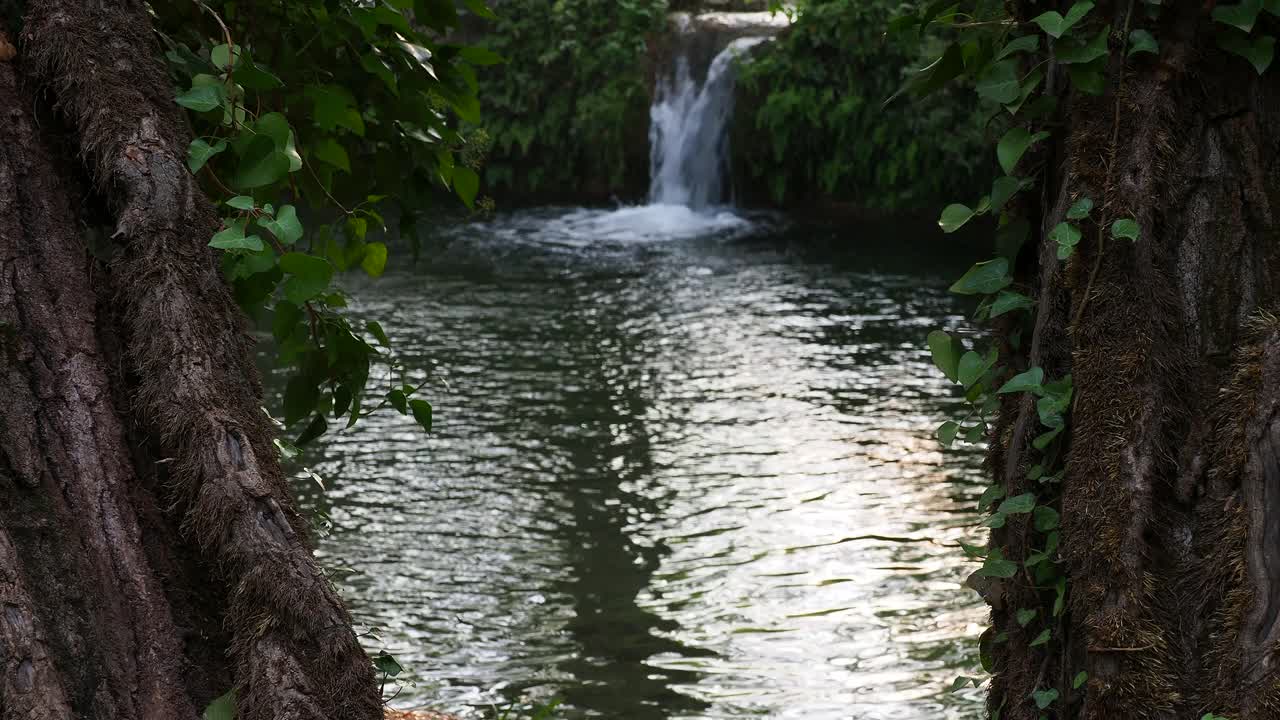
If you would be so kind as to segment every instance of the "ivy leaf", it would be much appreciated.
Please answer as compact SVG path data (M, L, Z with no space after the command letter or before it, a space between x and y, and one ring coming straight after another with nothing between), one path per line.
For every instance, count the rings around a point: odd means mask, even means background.
M1149 53L1159 55L1159 49L1158 43L1152 34L1148 31L1144 29L1136 29L1131 32L1129 38L1129 43L1130 47L1125 56L1130 56L1140 53Z
M407 414L408 410L408 401L405 394L402 390L390 390L386 396L388 401L396 410L402 414Z
M479 176L471 169L464 166L456 166L453 173L453 184L455 192L468 208L474 208L474 201L479 185Z
M1011 174L1018 162L1031 145L1035 144L1049 136L1048 131L1042 131L1032 134L1027 129L1020 127L1015 127L1006 132L999 142L997 148L997 156L1001 167L1007 174Z
M1049 233L1049 239L1057 244L1057 257L1063 261L1072 255L1082 236L1081 231L1068 222L1061 222Z
M1140 232L1139 227L1135 220L1131 219L1118 219L1113 224L1111 230L1111 234L1113 238L1119 239L1123 238L1135 241L1139 239Z
M1033 441L1033 447L1038 450L1042 450L1050 444L1062 431L1064 427L1056 427L1036 437Z
M1006 175L999 178L994 181L990 195L990 205L992 212L999 212L1006 202L1023 187L1022 181L1018 178Z
M290 158L278 148L272 138L264 135L257 135L247 145L232 182L235 187L243 189L251 189L272 184L287 176L290 166Z
M992 304L989 317L994 318L1015 310L1032 308L1036 305L1033 299L1015 291L1001 290Z
M1048 11L1032 19L1045 33L1056 39L1061 37L1077 23L1094 7L1094 2L1076 2L1070 9L1065 17L1055 11Z
M251 210L255 207L255 203L252 197L240 195L238 195L226 201L226 205L239 210L247 211Z
M1067 220L1082 220L1088 217L1094 206L1093 201L1088 197L1082 197L1074 203L1066 213Z
M1014 39L1007 43L995 56L995 60L1001 60L1015 53L1024 52L1033 52L1039 47L1039 37L1035 35L1026 35Z
M1088 673L1085 671L1080 671L1074 676L1072 683L1072 689L1079 689L1088 680Z
M980 512L984 510L997 500L1003 498L1006 492L1003 486L997 485L992 485L987 488L979 500L978 509Z
M303 235L303 228L297 216L295 207L291 205L283 205L277 212L274 218L257 220L259 225L273 234L282 245L289 246L297 242Z
M1039 367L1034 367L1015 376L1008 381L998 390L996 394L1002 394L1018 392L1031 392L1039 394L1042 390L1044 371Z
M300 434L294 444L299 447L305 446L325 433L328 428L328 424L323 414L318 413L314 415L312 420Z
M296 149L293 131L284 115L278 112L273 112L264 115L254 122L254 128L256 132L270 137L275 143L277 149L289 158L289 172L294 172L300 169L302 165L301 158Z
M366 328L382 346L389 348L391 344L387 335L379 322L375 321L367 321Z
M1024 608L1018 610L1016 613L1016 621L1020 627L1024 627L1032 621L1038 614L1038 610L1033 608Z
M1051 638L1052 633L1050 629L1046 628L1032 640L1029 646L1034 647L1047 644ZM1053 696L1049 701L1050 702L1057 697L1057 690L1052 690ZM1042 710L1048 704L1042 705L1039 704L1039 699L1037 703Z
M1228 32L1218 34L1218 44L1227 51L1244 58L1252 64L1260 76L1268 69L1274 58L1275 40L1274 36L1264 35L1253 38L1233 30Z
M1214 8L1212 16L1215 21L1238 28L1246 33L1251 32L1256 22L1257 17L1262 8L1261 0L1247 0L1235 5L1220 5Z
M938 224L944 233L951 233L957 230L968 222L975 215L975 211L963 204L954 203L947 206L943 211L939 219Z
M953 421L946 421L939 426L936 431L936 436L939 441L944 447L949 449L952 445L957 434L960 428L959 424Z
M1093 62L1085 64L1072 64L1067 66L1072 83L1080 91L1090 95L1100 95L1106 90L1106 77L1105 72L1107 60L1103 57Z
M984 98L1002 104L1010 103L1018 99L1020 91L1017 65L1017 61L1013 59L1005 59L989 65L978 77L975 88L979 95Z
M342 145L332 138L327 137L314 145L310 151L316 158L349 174L352 173L348 153Z
M963 346L960 341L944 331L936 330L928 334L927 341L934 364L952 382L958 382L958 360L963 353Z
M971 683L974 687L978 687L981 683L980 679L963 676L958 676L953 681L950 687L950 692L956 692L966 687Z
M363 270L371 277L377 278L383 274L386 265L388 253L386 245L380 242L366 244L365 253L360 263Z
M986 577L1003 578L1010 578L1016 575L1018 570L1017 564L1005 559L1002 552L999 548L993 548L978 573Z
M189 145L187 163L188 167L193 174L198 172L213 156L225 151L228 145L225 140L220 140L215 144L211 145L203 139L198 138Z
M180 105L197 112L207 112L219 108L225 101L225 91L221 85L198 85L177 96L175 100Z
M321 258L298 252L284 254L280 261L280 268L291 275L284 285L284 293L287 299L296 305L301 305L322 292L327 288L332 278L333 269L329 262Z
M233 690L212 701L202 714L202 720L235 720L236 716L236 692Z
M432 426L432 406L427 401L418 399L408 401L410 408L415 419L422 428L427 432L431 432Z
M910 77L908 81L883 104L887 105L903 93L909 91L918 96L926 96L939 89L963 73L965 69L963 53L958 43L951 43L939 58Z
M246 219L240 218L230 223L226 228L216 233L208 244L211 247L224 250L243 250L257 252L265 249L262 240L257 235L245 236Z
M1025 493L1009 498L1003 501L997 511L998 513L1006 515L1031 513L1036 506L1036 496L1032 493Z
M988 261L977 263L950 287L950 292L958 294L992 294L1008 286L1012 281L1008 274L1008 260L1002 257Z
M1033 512L1033 524L1036 530L1042 532L1047 532L1057 528L1060 520L1059 513L1052 508L1045 506L1037 506Z
M395 677L403 672L403 668L398 662L395 657L384 651L374 658L373 662L378 671L390 677Z
M240 60L241 54L241 50L239 46L229 46L225 43L214 46L211 50L210 55L210 59L213 65L221 70L225 70L236 67Z
M1045 690L1039 690L1032 693L1033 699L1038 708L1042 710L1047 708L1059 698L1059 692L1057 689L1049 689ZM1046 630L1042 635L1045 641L1040 644L1047 643L1049 630ZM1037 642L1033 641L1031 646L1035 646Z
M959 382L967 389L973 386L995 363L998 359L998 351L994 348L984 357L973 351L966 352L959 361L957 374Z
M490 20L497 20L498 16L489 8L485 4L482 0L464 0L465 6L474 14L482 18Z
M987 553L986 548L979 546L968 544L959 540L959 544L966 555L971 558L983 558Z
M1084 43L1065 43L1055 51L1056 59L1063 64L1086 64L1107 56L1109 52L1108 39L1110 32L1110 26L1106 26L1101 30L1089 41Z

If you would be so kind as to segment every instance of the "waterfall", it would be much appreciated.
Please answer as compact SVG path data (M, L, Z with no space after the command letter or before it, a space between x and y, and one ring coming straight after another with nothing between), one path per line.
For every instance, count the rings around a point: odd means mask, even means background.
M733 41L713 59L701 84L694 79L687 55L680 55L671 74L659 80L651 110L650 141L650 161L651 179L649 200L652 204L685 206L694 209L702 209L723 203L727 198L725 175L729 161L729 142L727 128L733 112L734 96L734 59L749 48L770 38L762 37L743 37Z

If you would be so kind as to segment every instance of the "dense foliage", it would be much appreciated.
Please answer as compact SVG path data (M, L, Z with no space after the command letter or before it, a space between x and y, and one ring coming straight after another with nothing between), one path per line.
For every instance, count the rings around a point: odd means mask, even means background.
M747 196L785 203L825 197L876 212L930 207L954 188L968 183L988 165L981 157L982 119L964 93L944 92L914 104L885 102L903 85L904 73L937 43L932 34L906 33L886 37L883 31L901 3L890 0L809 0L801 4L794 25L775 42L764 47L740 72L743 100L734 135L739 189L755 189Z
M370 368L389 364L389 340L376 320L357 327L344 312L348 299L335 283L335 274L355 270L377 278L388 264L388 247L374 239L391 213L405 232L450 190L469 206L476 202L483 138L467 137L460 126L480 121L475 66L493 65L499 58L484 49L451 44L442 39L461 23L452 0L398 0L376 3L288 0L247 3L212 1L157 5L156 22L176 87L176 101L188 110L197 138L190 147L188 167L202 179L207 192L223 206L223 228L209 244L223 251L223 268L243 308L252 318L270 320L281 364L292 369L282 409L284 425L304 427L296 441L300 446L326 431L329 418L344 418L349 426L373 408L389 405L431 427L431 405L412 396L419 386L395 371L371 385ZM468 0L467 7L479 18L493 15L479 0ZM286 456L295 451L287 442L280 445Z
M650 74L648 44L664 28L667 0L507 0L496 7L501 17L490 25L482 43L509 61L483 74L479 85L486 109L485 128L493 138L493 157L485 178L498 192L603 196L644 186L648 160L647 139Z

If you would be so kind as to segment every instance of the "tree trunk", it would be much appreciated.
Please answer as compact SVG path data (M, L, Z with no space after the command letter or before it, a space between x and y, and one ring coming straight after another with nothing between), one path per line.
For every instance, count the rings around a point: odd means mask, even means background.
M30 0L16 56L0 28L0 320L0 533L0 720L69 718L166 720L197 717L209 701L235 687L240 719L380 718L380 696L369 659L358 644L346 609L314 559L276 458L249 337L208 245L218 217L184 166L189 134L153 45L149 16L142 1Z
M1060 97L1061 141L1045 150L1047 186L1028 213L1039 218L1038 244L1024 248L1016 268L1020 279L1039 290L1035 335L1022 353L1025 366L1041 366L1047 377L1073 376L1075 393L1062 494L1062 554L1072 590L1055 645L1031 647L1037 629L1015 622L1015 609L1035 602L1036 591L1019 575L992 602L995 630L1009 637L999 648L989 707L1008 720L1055 718L1196 720L1209 711L1237 720L1280 717L1280 361L1280 238L1280 78L1275 67L1260 77L1246 61L1217 48L1211 2L1165 2L1159 22L1147 22L1142 2L1100 2L1096 10L1113 28L1146 27L1160 40L1160 54L1125 57L1124 35L1114 31L1107 91L1098 97L1074 92ZM1037 413L1030 397L1006 401L988 465L1010 496L1027 491ZM1102 200L1075 255L1063 264L1047 234L1081 195ZM994 536L1014 560L1027 557L1025 519L1014 518ZM1142 229L1137 242L1109 237L1109 222L1131 216ZM1056 688L1062 696L1049 712L1036 708L1032 692ZM1071 680L1080 670L1089 673L1086 685L1075 691ZM1022 21L1046 8L1021 7Z

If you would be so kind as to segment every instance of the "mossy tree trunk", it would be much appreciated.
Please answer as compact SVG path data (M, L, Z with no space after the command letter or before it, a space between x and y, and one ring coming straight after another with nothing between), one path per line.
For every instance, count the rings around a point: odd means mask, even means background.
M9 26L0 31L0 401L0 720L171 720L197 717L209 701L235 687L241 719L380 718L380 697L369 660L357 642L348 613L313 557L272 446L250 339L207 243L219 221L183 163L190 137L157 54L146 6L140 1L29 0L19 43Z
M1075 390L1062 491L1062 550L1071 591L1052 644L1031 646L1039 628L1018 626L1015 610L1037 605L1039 595L1021 573L990 595L996 632L1008 635L999 646L989 708L1007 720L1053 718L1198 720L1209 711L1238 720L1280 718L1280 318L1280 165L1280 76L1274 68L1259 77L1246 61L1217 48L1211 2L1166 2L1158 23L1144 22L1160 41L1160 54L1124 57L1124 34L1114 31L1107 89L1101 96L1059 92L1057 143L1038 149L1048 177L1045 191L1022 208L1040 226L1017 260L1017 279L1038 291L1035 334L1009 353L1053 378L1071 373ZM988 466L1011 495L1035 489L1027 474L1035 459L1036 411L1031 397L1005 401ZM1076 254L1063 264L1047 234L1082 195L1100 201ZM1115 29L1136 26L1143 2L1100 2L1096 10ZM1028 556L1026 520L1015 518L994 537L1017 560ZM1140 240L1111 239L1108 225L1117 218L1135 218L1142 230ZM1037 708L1031 693L1052 687L1062 695L1047 711ZM1046 8L1020 2L1023 21ZM1080 670L1089 673L1083 688L1071 688ZM1066 86L1062 67L1051 69L1059 88Z

